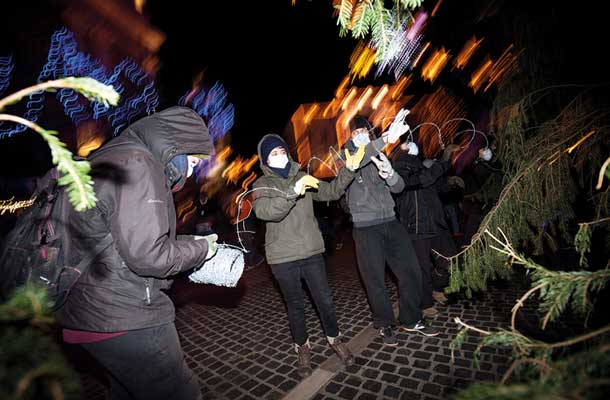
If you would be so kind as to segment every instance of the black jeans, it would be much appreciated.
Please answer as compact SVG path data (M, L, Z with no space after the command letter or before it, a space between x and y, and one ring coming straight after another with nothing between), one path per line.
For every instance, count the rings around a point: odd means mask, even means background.
M373 315L373 323L375 328L390 326L395 326L396 322L389 294L385 282L385 264L387 263L398 280L399 308L399 323L403 325L412 325L421 319L422 315L420 306L421 300L421 271L407 231L399 221L392 221L368 227L354 227L353 233L359 270L364 284Z
M449 262L445 259L435 254L432 249L448 258L458 253L453 239L448 231L443 231L435 235L428 237L417 235L411 235L413 246L417 255L422 272L422 310L434 306L432 295L432 290L441 291L449 284Z
M271 270L280 287L287 309L290 328L296 344L302 345L308 340L303 292L301 280L305 281L318 311L325 334L330 337L336 337L340 334L330 288L328 284L324 259L321 254L314 256L301 260L271 265Z
M106 368L109 374L110 382L110 400L165 400L169 399L184 400L194 400L202 399L200 387L196 377L186 363L174 323L170 323L156 327L130 331L126 334L98 342L84 344L80 345L85 349Z

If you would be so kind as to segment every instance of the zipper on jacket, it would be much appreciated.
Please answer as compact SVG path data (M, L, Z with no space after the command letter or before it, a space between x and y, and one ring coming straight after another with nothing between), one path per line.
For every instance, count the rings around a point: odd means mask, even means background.
M145 284L146 300L146 304L149 305L151 304L151 287L149 279L145 279Z
M417 194L418 192L416 189L414 192L415 201L416 213L416 232L414 233L418 234L419 217L418 214L418 198Z

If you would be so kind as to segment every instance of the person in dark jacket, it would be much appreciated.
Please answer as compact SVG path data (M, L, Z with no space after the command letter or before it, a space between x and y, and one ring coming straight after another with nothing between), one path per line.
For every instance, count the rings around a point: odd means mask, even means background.
M202 399L197 379L186 363L174 323L175 313L172 300L162 291L169 288L172 276L202 264L216 252L216 235L199 240L176 241L176 215L172 191L180 189L200 158L213 154L213 146L206 124L197 113L185 107L172 107L135 122L89 157L97 202L94 208L85 212L73 212L70 216L69 258L80 260L110 233L113 242L97 256L72 289L65 304L55 315L62 327L65 342L79 344L108 370L110 382L110 399Z
M352 354L341 339L330 288L327 281L324 258L322 254L325 250L323 238L314 214L313 201L331 201L339 199L354 176L354 172L363 156L363 152L349 159L334 180L330 182L321 181L299 170L299 164L291 160L286 143L280 136L270 134L263 137L258 145L258 154L263 175L254 182L253 207L256 216L265 222L266 228L265 241L266 257L274 277L278 283L287 308L289 323L298 357L298 373L303 377L311 374L311 350L307 329L301 280L306 282L320 317L325 334L330 345L345 365L351 365L354 361Z
M405 190L398 195L396 200L399 219L408 232L417 255L422 274L422 308L425 316L430 317L437 315L438 311L434 306L433 298L442 303L448 301L442 290L447 285L448 267L445 259L435 257L436 268L432 261L435 254L434 250L446 256L452 256L457 253L451 236L441 201L439 197L439 192L448 192L454 184L459 185L460 178L445 176L451 168L450 158L452 153L459 148L453 144L446 148L442 160L435 161L427 168L417 156L409 154L407 146L403 142L393 155L393 165L405 182Z
M387 131L378 138L373 137L371 125L364 116L356 116L350 123L351 137L344 146L351 154L361 147L365 147L365 162L370 159L374 162L361 166L346 193L347 203L353 224L352 234L355 244L358 266L366 291L373 316L373 325L378 330L384 344L390 346L398 346L395 331L396 326L407 332L415 332L430 336L436 336L439 332L423 322L421 307L421 271L407 232L395 216L395 204L391 194L401 192L404 187L404 182L400 175L395 173L389 160L381 151L387 142L394 143L408 130L408 125L402 123L401 116L397 115L395 120ZM389 294L385 282L385 267L386 261L398 280L399 304L399 315L397 324Z

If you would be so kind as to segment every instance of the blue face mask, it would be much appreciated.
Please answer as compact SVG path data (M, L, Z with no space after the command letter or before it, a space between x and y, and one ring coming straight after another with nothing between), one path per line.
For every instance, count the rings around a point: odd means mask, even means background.
M356 147L359 147L364 146L370 142L369 134L367 133L357 134L353 139L352 137L352 141Z

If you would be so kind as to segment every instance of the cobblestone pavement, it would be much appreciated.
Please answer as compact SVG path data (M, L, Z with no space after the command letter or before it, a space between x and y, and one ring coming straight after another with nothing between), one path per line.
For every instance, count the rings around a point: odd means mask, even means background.
M190 283L183 279L176 280L173 297L177 307L176 323L189 364L199 378L205 398L214 399L387 399L447 399L449 395L473 382L499 380L507 368L508 357L503 349L483 348L479 369L473 366L473 355L478 337L470 335L452 363L449 345L458 330L453 318L458 316L468 323L487 329L507 326L511 308L518 294L514 288L492 288L475 301L462 300L447 306L440 306L441 314L429 321L443 333L433 339L415 334L398 333L399 346L394 348L384 346L372 327L370 310L358 274L351 241L346 241L345 247L327 258L327 268L341 331L350 347L357 352L356 363L347 369L340 364L327 343L317 316L309 301L306 310L313 355L312 364L316 369L311 377L301 381L295 369L296 357L290 335L285 307L268 267L264 264L245 272L237 288L223 288ZM98 381L84 375L85 399L103 399L104 389ZM389 276L387 281L392 297L396 298L395 285Z

